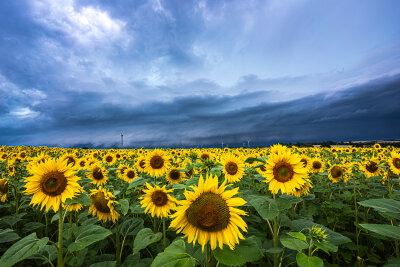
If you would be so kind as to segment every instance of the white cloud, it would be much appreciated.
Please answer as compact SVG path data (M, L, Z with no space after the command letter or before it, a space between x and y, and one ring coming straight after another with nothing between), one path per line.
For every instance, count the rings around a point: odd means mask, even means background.
M16 108L12 111L9 113L13 116L19 119L35 118L36 117L40 115L40 112L31 110L29 107L20 107Z
M51 29L63 32L74 39L81 44L86 45L96 42L112 41L124 37L125 40L129 39L124 32L124 28L126 23L118 19L111 18L108 13L99 9L89 6L84 7L77 9L74 4L74 0L63 0L59 1L47 0L33 2L33 12L36 20Z

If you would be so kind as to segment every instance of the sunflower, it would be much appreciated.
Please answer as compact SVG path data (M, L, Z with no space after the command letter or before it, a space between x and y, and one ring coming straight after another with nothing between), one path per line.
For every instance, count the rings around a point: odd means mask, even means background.
M208 177L205 181L201 175L199 179L198 187L192 187L193 191L185 191L184 195L186 199L178 201L179 206L175 214L171 215L172 220L170 227L176 229L177 233L181 232L188 238L188 242L195 244L197 239L204 252L204 247L209 242L212 250L216 249L217 245L222 249L225 243L233 250L235 245L239 243L239 239L245 239L238 228L247 231L247 225L239 215L246 215L245 211L235 208L235 206L241 206L247 203L241 198L232 196L237 194L239 189L238 187L232 190L226 190L227 185L226 180L218 187L218 177Z
M284 152L282 151L291 150L285 146L278 144L276 144L270 147L270 154L278 154Z
M269 182L269 189L273 194L277 194L280 190L282 194L292 194L303 185L307 182L304 180L307 176L307 170L304 166L304 162L301 162L301 158L296 154L292 154L289 149L282 149L276 154L271 154L268 159L266 167L265 176L266 180L264 182Z
M71 154L67 154L61 157L61 159L62 161L66 161L68 166L69 164L72 168L73 167L76 165L77 161L75 157L75 155Z
M300 156L301 160L300 160L303 164L305 169L306 168L308 172L311 168L311 163L312 165L311 158L304 154L301 154Z
M305 184L299 187L301 188L296 188L294 192L291 194L297 197L300 197L304 195L308 195L310 191L310 187L311 188L313 187L310 181L307 179Z
M108 164L111 165L116 161L116 157L113 154L110 153L106 154L103 158L103 162Z
M107 222L107 220L111 220L114 222L118 219L119 215L119 213L115 210L114 205L114 204L119 202L117 202L113 200L114 196L111 192L109 192L101 187L98 188L100 189L95 189L91 190L91 192L89 196L91 197L92 204L89 208L89 214L91 214L96 217L97 214L98 219L104 222Z
M0 154L0 160L2 161L6 161L8 157L8 154L4 152Z
M124 174L122 175L122 179L127 182L129 183L133 181L138 178L138 175L135 169L131 168L128 168L124 170Z
M145 195L139 198L143 208L145 208L145 213L150 213L152 217L168 218L170 213L171 209L175 209L176 205L175 206L176 199L167 193L173 192L173 189L167 190L165 185L162 187L157 186L157 185L153 188L150 184L146 183L146 189L142 190Z
M157 177L163 175L167 170L170 164L169 159L166 155L164 151L157 149L155 149L146 156L145 167L146 172Z
M26 159L28 155L27 151L23 150L18 153L18 158L22 161L24 161Z
M76 212L80 211L83 207L83 205L79 203L74 203L69 205L69 208L68 205L69 204L64 204L66 203L62 204L64 209L67 209L67 206L68 208L68 211L72 212Z
M86 158L82 158L78 160L78 162L77 167L78 165L80 169L86 169L87 158L86 160Z
M128 165L124 164L119 164L118 169L119 167L118 174L119 178L123 180L124 180L124 174L127 169L130 168Z
M310 165L310 170L314 173L319 173L323 171L324 169L324 165L325 165L323 161L321 159L317 158L314 158L310 160L311 164Z
M88 174L89 176L88 178L92 180L92 183L98 186L102 186L103 185L107 182L108 178L107 179L108 172L106 169L106 168L99 164L96 163L92 165L90 169L91 172Z
M367 161L365 165L363 165L364 175L368 178L375 176L379 176L382 171L382 168L378 167L379 162L378 161L377 159L371 159Z
M347 179L347 171L346 166L337 164L333 164L329 169L328 173L328 177L333 183L337 183L340 179L344 180L346 183Z
M7 201L7 194L9 190L8 182L7 179L3 178L1 179L0 180L0 201L3 202Z
M222 170L225 175L225 177L229 183L231 183L236 182L242 179L244 171L244 165L243 160L233 155L226 155L222 158L221 163L223 166L223 170Z
M381 147L381 145L379 143L375 143L373 147L376 149L380 149Z
M146 168L146 158L143 156L142 156L138 158L136 164L136 168L138 171L145 172Z
M79 177L75 176L76 172L72 170L72 166L66 161L57 161L54 159L49 159L44 162L36 165L29 170L33 176L25 178L26 182L25 188L26 186L25 194L33 194L30 204L35 205L41 205L42 210L45 206L47 212L52 207L55 212L57 212L61 203L64 203L67 198L74 198L76 194L82 190L81 186L78 183Z
M391 156L389 159L389 163L390 169L394 174L399 175L400 175L400 154L392 151Z
M16 162L10 161L9 161L7 165L7 169L8 169L9 176L14 176L16 171L15 165L14 163Z
M170 184L177 184L185 180L186 180L186 176L185 172L181 172L180 170L175 168L171 168L170 171L169 169L166 175L166 178Z

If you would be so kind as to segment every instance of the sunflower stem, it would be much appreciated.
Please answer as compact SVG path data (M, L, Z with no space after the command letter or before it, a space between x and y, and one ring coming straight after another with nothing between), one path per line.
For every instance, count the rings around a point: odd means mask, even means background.
M206 267L210 267L214 266L212 264L211 253L211 249L209 244L207 242L206 249Z
M59 209L59 224L58 241L58 257L57 266L59 267L63 267L63 254L62 245L63 221L63 214L62 216L63 211L62 204L60 204Z
M163 241L164 251L166 247L166 228L165 223L165 219L164 217L162 221L163 223Z
M157 233L157 226L156 217L153 217L153 223L154 233Z
M119 224L117 219L116 224L116 258L118 266L120 263L121 265L121 252L120 237Z
M274 248L278 248L278 221L279 211L277 215L274 219L273 230L273 240ZM280 254L276 253L274 255L274 267L278 267L279 263L279 255ZM276 196L274 193L273 196L274 200L276 200Z

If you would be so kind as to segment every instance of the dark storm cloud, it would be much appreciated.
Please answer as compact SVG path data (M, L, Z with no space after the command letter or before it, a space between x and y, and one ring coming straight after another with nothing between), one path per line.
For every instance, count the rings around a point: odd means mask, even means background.
M210 96L176 98L168 102L155 102L133 107L108 104L102 104L103 96L98 93L74 93L64 94L64 101L46 101L34 108L36 112L40 112L46 120L37 120L33 127L31 122L29 127L22 125L11 131L1 129L0 140L5 144L11 142L24 143L22 136L35 143L56 145L62 140L63 144L72 145L80 140L84 143L117 143L119 131L123 130L127 141L133 145L153 144L157 145L190 144L214 144L222 142L239 143L249 140L253 142L269 143L280 141L295 141L350 140L381 138L398 138L400 134L400 107L397 102L400 97L400 75L374 81L370 83L334 93L319 94L295 100L276 103L265 103L243 108L234 107L244 101L253 101L258 98L266 98L266 92L259 92L229 96Z

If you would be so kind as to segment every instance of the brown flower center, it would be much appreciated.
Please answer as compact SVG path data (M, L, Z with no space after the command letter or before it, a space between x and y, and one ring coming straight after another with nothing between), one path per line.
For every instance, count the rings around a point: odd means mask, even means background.
M230 221L230 217L229 208L225 200L219 195L211 192L207 192L200 195L190 206L186 211L186 216L189 223L196 227L208 232L214 232L219 231L225 229L228 225Z
M314 161L313 164L313 168L316 169L320 169L322 166L321 162L317 161Z
M263 166L261 166L260 169L263 173L264 172L266 171L266 168Z
M53 196L61 195L64 191L67 185L67 178L65 177L63 172L55 171L51 171L51 172L46 173L42 176L41 183L42 192L48 195Z
M135 178L136 174L135 171L131 170L129 170L126 175L127 175L128 178L131 179Z
M201 155L201 159L206 160L210 158L208 154L204 153Z
M6 179L1 179L0 182L0 193L5 194L8 192L9 186L8 188L8 183Z
M140 168L144 169L145 167L145 160L144 159L140 161L139 164Z
M400 169L400 159L399 158L395 158L392 160L392 164L393 164L395 168Z
M165 205L168 201L168 197L166 193L162 191L158 190L155 190L151 196L152 201L155 205L160 207Z
M67 159L67 165L71 164L73 167L75 164L75 158L71 156L69 156L65 159Z
M370 162L366 165L366 169L371 173L373 173L377 171L378 170L377 163L372 161Z
M101 180L105 177L104 176L102 172L101 168L97 167L96 166L92 172L93 174L93 178L97 180Z
M179 180L180 176L180 172L176 170L171 170L173 171L170 171L169 175L170 179L175 180Z
M154 169L159 169L163 167L164 165L164 159L160 156L153 156L150 161L150 166Z
M238 171L238 165L234 162L229 162L225 164L225 169L227 173L231 175L235 175Z
M334 166L331 171L331 176L336 179L341 177L343 174L343 170L342 168L338 166Z
M107 156L106 158L106 162L110 163L111 162L113 161L113 157L111 156Z
M294 172L292 167L289 163L285 162L278 162L273 169L274 178L278 181L282 183L288 182L289 181L293 178Z
M84 167L86 162L84 161L80 161L80 164L79 162L80 167Z
M304 166L305 167L306 167L308 162L307 161L306 159L302 159L299 161L303 162Z
M20 155L21 158L25 158L26 157L26 153L25 152L21 152Z
M105 194L104 193L100 191L95 194L94 198L91 199L92 203L98 211L105 213L110 213L111 211L107 204L108 204L108 200L105 198Z

